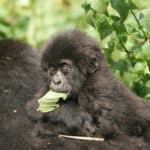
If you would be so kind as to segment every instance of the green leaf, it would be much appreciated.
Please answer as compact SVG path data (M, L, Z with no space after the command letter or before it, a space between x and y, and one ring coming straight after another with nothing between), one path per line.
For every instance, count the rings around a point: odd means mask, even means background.
M128 34L125 26L123 23L124 22L119 21L115 21L117 22L114 22L112 26L113 26L113 28L116 32L119 37L119 40L123 41L121 42L126 42Z
M127 61L125 60L120 60L116 62L113 64L113 69L115 70L119 70L122 77L123 73L123 72L127 71L128 65Z
M100 34L101 39L103 39L109 35L113 32L113 29L106 16L103 16L97 21L96 25L97 29Z
M114 48L115 44L113 40L109 40L111 41L107 41L109 42L107 43L109 48L111 51L112 52Z
M143 97L147 92L147 88L144 83L139 81L135 81L133 84L133 91L136 92L139 96Z
M3 39L7 37L7 34L1 31L0 32L0 39Z
M128 7L129 0L110 0L112 8L114 8L119 14L122 20L125 20L127 18L129 10L129 5Z
M86 12L88 12L91 8L91 4L89 2L85 2L81 5L82 7L85 11Z
M95 1L92 0L90 1L91 5L91 9L92 8L96 11L100 13L105 13L107 9L108 3L109 5L108 0L93 0Z
M144 15L141 11L139 15L139 19L140 21L143 17L144 19Z
M7 19L1 18L0 19L0 24L10 27L9 26L12 24L6 20Z
M125 71L122 77L122 79L127 86L131 88L133 86L133 82L137 77L137 75L136 74L129 71L126 72Z
M146 60L150 60L150 42L148 40L143 44L141 52L141 57L142 57ZM150 64L149 63L149 65L150 65Z
M150 74L149 68L146 62L137 62L135 65L134 69L135 71L136 72L140 74L142 73L143 74Z
M38 100L39 104L39 110L42 112L49 112L54 110L58 108L59 107L58 103L60 98L62 98L64 100L67 98L68 94L64 93L59 93L49 90L51 91L49 91L42 97Z
M93 12L91 11L90 10L87 14L87 16L86 16L88 24L89 24L93 27L95 28L95 20L93 16Z
M149 8L150 6L150 1L148 0L142 0L144 1L140 0L132 0L132 1L136 6L137 7L140 9L147 8Z
M150 93L146 95L145 98L149 100L150 100Z
M143 25L143 26L147 33L148 38L150 38L150 8L148 9L146 9L141 12L144 14L144 19L143 17L142 21L139 22Z
M130 9L138 9L138 8L135 4L134 2L133 4L133 2L129 0L129 4L128 5Z

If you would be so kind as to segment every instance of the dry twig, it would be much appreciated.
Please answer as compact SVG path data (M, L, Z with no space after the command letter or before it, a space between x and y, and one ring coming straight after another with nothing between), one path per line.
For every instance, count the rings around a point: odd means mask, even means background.
M61 135L57 136L60 138L65 138L79 140L92 141L104 141L104 138L93 137L89 137L77 136Z

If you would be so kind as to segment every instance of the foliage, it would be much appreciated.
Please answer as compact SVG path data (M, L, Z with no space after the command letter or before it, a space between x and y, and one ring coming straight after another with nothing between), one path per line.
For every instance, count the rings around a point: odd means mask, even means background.
M84 8L87 18L88 23L95 29L96 29L99 34L101 40L102 46L107 57L107 59L116 75L124 81L128 87L129 87L134 91L140 96L144 97L150 100L150 16L150 1L148 0L143 1L137 0L97 0L91 1L93 0L88 0L83 3L82 6Z
M0 0L0 38L16 38L21 39L39 47L48 39L50 35L61 30L73 28L77 28L84 29L88 26L86 22L86 18L82 16L84 16L84 11L80 6L82 1L78 0L43 0L45 1L37 0Z
M85 31L89 34L101 40L101 44L107 57L108 62L115 73L125 84L139 95L148 99L150 99L150 30L150 1L148 0L140 1L142 0L85 0L84 4L83 1L79 0L43 0L45 1L37 0L0 0L0 39L7 38L17 38L26 41L34 46L41 47L46 40L54 33L61 30L73 28L77 28L81 29ZM80 6L82 3L82 9Z

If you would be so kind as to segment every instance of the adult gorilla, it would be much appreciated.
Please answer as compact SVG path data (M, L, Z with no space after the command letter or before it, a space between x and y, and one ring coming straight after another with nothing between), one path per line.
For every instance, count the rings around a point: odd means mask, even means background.
M26 105L28 101L32 99L35 94L39 89L43 83L42 84L40 75L39 66L39 60L34 50L31 46L15 40L1 40L0 43L0 150L35 150L36 145L39 141L35 138L32 132L34 125L28 118L26 111Z
M59 92L65 92L69 93L68 100L64 102L60 100L60 108L50 113L44 114L43 122L40 124L38 130L48 136L58 136L58 134L101 136L101 135L107 140L113 140L122 135L126 137L127 141L133 138L138 145L132 144L133 148L128 148L130 142L122 147L133 150L139 148L143 150L149 149L145 145L150 145L150 106L148 103L131 92L121 83L113 75L107 64L97 42L82 32L75 30L58 33L54 38L47 43L44 48L44 52L42 58L42 65L47 75L47 82L49 87L53 90Z

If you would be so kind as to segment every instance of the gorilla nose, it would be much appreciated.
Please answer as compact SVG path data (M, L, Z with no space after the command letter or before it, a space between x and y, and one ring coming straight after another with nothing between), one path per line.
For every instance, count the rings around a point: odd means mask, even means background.
M61 84L61 80L59 79L55 80L53 80L53 82L56 86L57 85Z

